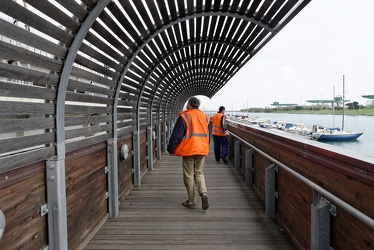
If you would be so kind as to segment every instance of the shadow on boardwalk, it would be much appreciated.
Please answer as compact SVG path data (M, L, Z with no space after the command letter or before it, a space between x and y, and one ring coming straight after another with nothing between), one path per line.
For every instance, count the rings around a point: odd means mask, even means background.
M162 159L156 162L153 171L147 173L144 177L140 188L134 188L121 204L119 217L108 220L84 249L205 249L295 249L290 239L277 223L265 217L263 205L252 189L246 188L243 178L233 167L222 162L216 163L212 151L206 159L204 172L207 186L210 206L207 211L202 210L200 197L197 198L197 204L193 210L180 205L188 197L183 183L181 157L172 157L167 154L162 154Z

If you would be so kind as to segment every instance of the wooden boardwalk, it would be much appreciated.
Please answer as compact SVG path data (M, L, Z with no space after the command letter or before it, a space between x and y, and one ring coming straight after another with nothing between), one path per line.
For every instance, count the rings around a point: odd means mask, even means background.
M190 209L181 205L182 201L186 200L187 196L182 177L181 157L172 157L167 154L162 155L162 159L154 163L154 170L146 174L142 181L141 187L133 189L120 206L120 214L117 218L109 219L84 249L173 249L177 250L194 249L214 250L225 249L295 249L290 239L277 223L265 217L264 206L252 189L246 188L243 178L231 164L216 163L212 151L210 154L206 159L204 171L208 193L210 208L204 212L201 208L201 198L197 197L197 203L194 209Z

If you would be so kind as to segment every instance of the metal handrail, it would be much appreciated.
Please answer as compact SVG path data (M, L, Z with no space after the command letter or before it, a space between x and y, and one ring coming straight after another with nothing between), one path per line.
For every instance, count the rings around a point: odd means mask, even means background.
M277 160L254 146L238 136L229 131L229 135L230 134L241 141L248 146L258 153L266 158L272 162L276 164L276 166L280 167L316 191L324 197L333 202L333 204L342 208L357 219L370 227L368 228L374 229L374 219L373 219L352 206L328 191L303 176Z

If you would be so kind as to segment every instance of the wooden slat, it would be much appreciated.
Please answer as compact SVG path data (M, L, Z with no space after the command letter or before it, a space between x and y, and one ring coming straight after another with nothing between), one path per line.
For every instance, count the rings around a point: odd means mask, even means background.
M81 94L77 93L67 92L65 101L72 101L86 103L91 103L106 104L111 105L113 104L113 100L109 98L106 97L94 96L87 94Z
M68 10L81 20L84 20L88 13L88 11L80 6L78 3L73 0L56 0L56 2L57 2Z
M54 114L55 112L55 106L54 104L42 103L22 102L0 101L0 113L4 115L19 115L40 114Z
M86 127L75 129L67 130L65 133L65 139L68 140L74 138L76 138L82 136L91 136L95 134L95 133L111 131L112 129L112 125L110 124L106 124L108 125L102 125Z
M45 20L36 14L26 9L22 6L11 0L2 0L0 7L0 11L34 28L47 35L48 35L57 40L70 45L72 38L73 40L73 35L69 34L58 27Z
M252 189L245 188L241 177L233 166L215 162L211 146L211 151L205 162L204 173L208 192L210 207L205 212L201 208L201 199L197 196L195 209L189 209L182 206L181 202L186 200L187 194L183 183L182 174L181 158L169 156L165 153L154 165L154 170L147 173L143 179L141 187L133 189L120 205L120 216L107 221L84 249L114 249L118 248L125 249L295 249L287 234L272 220L265 217L263 205Z
M54 143L55 139L55 133L45 133L43 134L33 135L7 139L1 140L0 141L2 146L0 148L0 154L17 150L20 150L31 147L38 146L51 143Z
M71 105L66 105L65 108L65 113L68 114L87 114L89 115L106 113L110 113L112 112L112 108L108 107L87 106Z
M66 143L66 153L71 152L78 149L90 146L95 144L100 143L114 137L112 133L108 133L108 134L101 135L87 138L82 140L75 141Z
M52 74L47 74L42 72L29 69L12 65L4 63L0 63L0 73L1 77L6 78L19 80L37 83L41 84L57 86L59 79L58 75Z
M112 118L111 116L76 116L72 117L65 117L65 127L78 125L93 124L97 124L105 122L111 122Z
M1 82L0 86L1 96L12 97L29 98L33 98L49 100L55 100L56 98L56 89L52 89L39 87L30 86L30 85L21 84L5 82Z
M58 60L54 60L37 53L35 53L27 49L21 48L2 41L0 41L0 56L2 56L2 58L11 59L14 61L19 61L23 64L27 64L45 69L57 71L57 72L61 71L62 62Z
M46 0L24 0L24 2L26 2L31 5L42 13L59 23L74 32L76 32L79 28L80 24L79 23L75 21L65 13L55 6L48 1Z
M0 157L0 173L3 173L11 170L17 168L39 161L48 159L55 155L56 151L56 147L46 147L48 148L44 148L35 150L31 150L20 154L12 155L4 157Z
M85 92L89 92L106 95L111 96L115 95L114 94L114 89L106 88L85 82L81 82L76 80L70 79L69 78L68 90L71 91Z
M100 51L96 50L90 46L89 46L84 43L82 43L80 48L80 52L81 51L86 54L93 58L114 69L117 71L121 71L122 69L122 65L120 64L118 64L113 60L102 54Z
M79 64L98 73L100 73L111 78L116 80L117 79L119 78L119 73L115 71L110 70L96 63L92 60L78 54L75 59L75 63Z
M55 127L55 119L53 118L43 118L41 117L39 118L16 119L0 119L0 123L1 133L22 132L22 131L35 130L53 128Z
M80 69L76 67L73 67L71 73L71 75L79 78L83 78L89 80L93 80L91 81L97 82L101 84L106 85L110 87L116 87L116 83L115 80L111 80L94 73L90 72L86 70Z
M41 50L60 57L63 58L65 57L67 49L43 38L28 31L23 28L19 27L8 22L0 18L0 34L7 37L28 45Z

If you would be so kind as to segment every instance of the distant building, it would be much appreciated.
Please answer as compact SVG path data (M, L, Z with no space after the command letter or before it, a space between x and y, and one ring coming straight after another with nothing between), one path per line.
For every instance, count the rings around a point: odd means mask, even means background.
M282 104L277 101L275 101L271 104L270 105L278 107L293 107L299 105L297 104Z
M363 98L370 99L374 99L374 95L362 95Z

